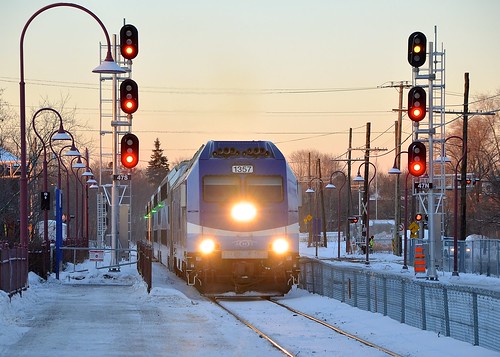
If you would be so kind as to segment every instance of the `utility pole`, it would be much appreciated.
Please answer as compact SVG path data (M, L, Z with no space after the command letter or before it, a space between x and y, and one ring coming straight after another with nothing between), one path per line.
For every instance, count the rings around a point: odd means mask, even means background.
M365 162L364 169L364 184L363 201L364 207L368 207L367 203L369 199L368 194L369 173L370 147L371 125L372 123L368 122L366 128L366 137L364 161ZM366 233L366 228L369 223L368 220L369 216L369 212L363 208L362 215L363 219L362 220L365 227L365 235ZM366 237L366 241L368 242L369 237ZM366 248L368 251L368 244Z
M401 150L402 124L403 102L403 92L404 88L411 88L411 84L407 81L400 81L399 84L392 82L388 85L382 86L382 88L398 88L399 99L398 104L398 115L397 120L395 123L395 163L397 168L401 169ZM395 221L393 238L394 242L394 254L401 256L402 252L401 238L399 235L399 227L401 220L401 192L400 175L397 175L395 182L395 198L394 203ZM404 217L405 221L408 218Z
M351 169L352 149L351 151L352 145L352 128L350 128L349 131L348 149L347 174L347 196L348 204L347 217L352 217L352 206L351 183ZM346 230L347 234L346 235L346 253L351 253L351 246L350 241L351 237L350 230L350 225L349 220L346 220L347 229Z
M409 83L401 81L398 87L399 97L398 114L398 118L396 123L395 121L395 146L396 164L398 168L401 168L401 148L402 126L402 118L403 96L403 89L411 87ZM397 175L395 182L395 221L394 232L395 254L401 257L402 253L402 248L401 239L399 235L399 227L401 220L401 192L400 175ZM404 217L405 221L408 217Z
M463 143L462 147L464 151L462 152L463 156L461 170L461 215L460 236L459 234L460 240L465 240L467 232L466 212L467 208L466 197L467 184L466 186L467 164L467 154L466 150L467 146L468 128L468 114L469 110L468 106L469 96L469 74L467 71L464 75L465 84L464 82L464 93L463 116Z
M400 175L396 175L395 180L395 196L394 207L395 211L394 215L395 219L394 224L394 233L393 235L394 249L393 253L396 255L401 256L402 252L401 241L399 234L399 227L401 220L401 208L400 179ZM401 162L400 158L401 148L401 123L399 117L397 122L395 121L395 155L396 160L395 165L397 168L401 168ZM400 94L400 107L402 104L402 97ZM406 217L403 218L406 220ZM402 87L401 90L402 93Z

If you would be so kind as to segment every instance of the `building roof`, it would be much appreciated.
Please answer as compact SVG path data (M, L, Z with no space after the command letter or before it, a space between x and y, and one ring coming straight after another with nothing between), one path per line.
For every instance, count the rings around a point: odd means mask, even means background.
M20 159L5 149L1 147L0 148L0 162L3 163L16 163L20 162Z

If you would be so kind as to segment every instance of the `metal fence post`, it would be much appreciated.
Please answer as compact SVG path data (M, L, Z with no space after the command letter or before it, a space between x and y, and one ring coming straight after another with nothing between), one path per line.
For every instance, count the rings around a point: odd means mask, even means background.
M478 310L478 304L477 293L473 292L475 293L472 293L472 299L473 305L472 303L473 316L473 320L474 328L473 326L474 332L474 345L478 346L479 344L479 331Z
M445 335L449 337L450 335L450 318L449 314L448 295L448 290L445 288L443 288L443 296L444 310L445 330Z

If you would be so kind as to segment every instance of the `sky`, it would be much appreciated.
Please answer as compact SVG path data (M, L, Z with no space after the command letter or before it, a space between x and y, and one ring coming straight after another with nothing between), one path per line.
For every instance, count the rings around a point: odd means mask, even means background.
M21 296L15 295L10 303L6 294L0 290L0 354L21 356L26 355L48 356L61 355L96 356L105 355L136 356L139 350L143 354L170 356L188 356L199 355L201 350L203 356L283 356L263 339L222 311L158 263L153 265L153 288L149 296L134 265L124 266L111 280L107 269L95 270L95 263L87 261L74 267L70 263L57 281L53 275L45 283L30 272L30 288ZM486 357L499 355L499 353L429 331L425 331L403 324L377 313L366 312L333 299L310 293L302 289L294 288L279 301L293 308L307 313L336 326L347 332L405 356L479 356ZM275 310L261 310L262 301L245 301L232 302L230 307L263 330L279 327L284 337L290 332L295 336L293 346L286 345L294 354L302 356L384 356L381 352L363 346L325 329L323 334L318 331L312 339L306 339L307 331L298 331L293 321L286 325L275 326L279 319ZM412 274L411 270L402 273L400 264L394 263L394 255L374 253L370 269L403 274ZM462 273L454 282L489 289L499 279ZM330 242L329 248L320 248L319 257L332 257L331 253L336 251L335 242ZM116 324L105 321L99 324L89 322L94 313L107 316ZM315 249L306 247L304 242L299 249L302 256L315 256ZM451 272L440 276L441 283L452 281ZM105 254L103 265L109 264L109 254ZM68 310L74 319L63 318Z
M390 84L411 80L411 68L406 59L408 36L415 31L422 31L434 43L436 28L438 49L446 50L446 109L460 110L463 103L464 72L470 73L470 97L496 92L500 76L500 45L497 40L500 28L497 16L500 10L500 2L493 0L422 0L417 3L397 0L313 1L283 0L229 1L169 1L94 0L77 2L97 14L111 34L118 34L125 20L139 28L139 56L134 60L132 76L139 86L139 110L135 113L132 130L141 140L141 165L148 165L155 138L159 139L165 154L171 162L191 157L200 146L210 140L272 140L287 156L298 150L317 150L335 157L346 157L349 127L353 129L353 148L364 147L366 123L371 122L371 146L388 150L377 152L372 162L390 167L393 160L395 109L398 105L398 92ZM77 122L88 126L75 134L94 140L93 153L98 154L99 108L98 76L90 71L99 64L99 42L105 41L102 30L90 16L77 9L62 7L49 10L37 16L28 28L24 45L28 113L39 108L44 98L55 104L68 97L66 107L75 107ZM24 1L3 1L1 5L3 46L1 51L0 88L4 89L2 97L15 111L19 111L19 40L23 27L31 15L51 1L28 0ZM403 139L412 133L410 120L403 117ZM110 150L111 142L108 134L103 145L105 150ZM355 150L353 157L361 157L364 152ZM104 122L103 130L110 130L109 123Z

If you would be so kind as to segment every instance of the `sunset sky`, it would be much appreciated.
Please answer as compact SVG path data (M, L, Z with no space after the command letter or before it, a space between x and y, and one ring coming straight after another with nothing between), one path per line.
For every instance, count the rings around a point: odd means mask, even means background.
M297 150L315 149L335 157L347 152L349 127L354 129L353 147L364 146L366 122L371 122L372 147L388 148L385 156L371 160L387 167L393 160L395 108L398 104L398 92L393 88L385 88L390 82L411 81L411 68L406 59L408 35L415 31L425 32L429 41L434 41L434 29L437 25L438 48L446 49L446 105L458 111L463 102L464 72L470 72L471 102L477 94L493 94L500 86L500 42L499 1L425 0L418 1L382 0L345 1L327 0L301 1L295 0L217 1L199 0L159 1L96 0L77 2L97 14L111 34L118 34L124 20L139 28L140 52L133 65L133 79L139 84L140 108L134 115L133 131L141 140L141 165L147 165L156 136L170 161L191 157L202 144L209 140L272 140L287 155ZM75 107L77 120L87 124L90 130L73 134L90 136L98 146L99 112L99 77L90 71L99 64L99 43L106 40L97 23L82 11L66 7L49 10L38 16L29 27L24 44L28 115L39 108L44 97L55 103L62 97L69 96L68 106ZM0 74L0 88L4 89L3 98L15 111L19 111L19 40L22 29L31 15L51 1L3 1L0 6L2 22L2 42ZM404 139L411 133L411 121L406 116L403 120ZM109 123L104 123L106 130L110 130ZM353 155L363 156L361 150Z

